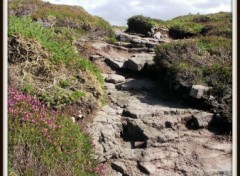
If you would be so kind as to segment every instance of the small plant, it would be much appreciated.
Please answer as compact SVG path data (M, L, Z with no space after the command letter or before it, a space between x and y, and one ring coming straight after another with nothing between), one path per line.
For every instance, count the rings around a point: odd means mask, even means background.
M62 88L66 88L71 84L66 80L61 79L60 81L59 79L59 86Z
M33 85L29 84L27 85L22 87L21 90L25 93L27 93L31 95L34 95L35 91L35 87L34 89Z

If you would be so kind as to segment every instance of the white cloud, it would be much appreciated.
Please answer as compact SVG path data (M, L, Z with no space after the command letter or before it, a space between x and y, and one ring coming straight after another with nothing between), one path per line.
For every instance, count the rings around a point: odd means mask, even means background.
M176 16L185 15L189 13L195 14L198 13L204 14L209 13L213 13L221 11L226 11L231 12L231 0L147 0L149 1L143 0L83 0L43 0L51 3L60 4L77 5L81 6L87 10L90 14L95 15L102 17L106 20L115 25L126 25L126 20L131 16L140 14L151 17L166 20L176 17Z

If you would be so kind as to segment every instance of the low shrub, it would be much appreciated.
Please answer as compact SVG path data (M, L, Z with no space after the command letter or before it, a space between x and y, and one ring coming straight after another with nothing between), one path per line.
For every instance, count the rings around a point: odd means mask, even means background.
M134 16L130 18L129 18L127 22L128 26L127 32L131 32L138 33L145 35L148 35L148 32L151 32L151 28L154 26L154 22L150 19L152 18L145 17L141 15L136 15L138 16Z
M8 138L9 172L19 175L58 175L62 176L71 175L79 175L83 176L94 175L102 175L107 166L99 164L93 158L93 146L89 136L83 133L75 123L73 123L69 117L59 111L52 110L46 107L46 105L28 94L24 94L16 89L10 88L8 90Z

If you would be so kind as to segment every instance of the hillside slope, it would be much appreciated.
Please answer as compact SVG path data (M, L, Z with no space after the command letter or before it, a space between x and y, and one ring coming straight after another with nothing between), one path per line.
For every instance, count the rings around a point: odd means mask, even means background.
M103 40L108 40L112 33L111 26L101 18L92 16L80 7L71 6L55 5L37 0L28 1L26 0L11 0L9 4L8 49L8 63L9 107L8 105L9 125L9 175L76 175L99 175L102 170L102 165L99 165L97 160L93 160L93 146L88 135L84 133L74 121L83 118L87 121L88 117L92 115L106 101L105 96L102 77L98 68L87 59L80 55L75 45L80 39L85 38L91 39L101 34Z

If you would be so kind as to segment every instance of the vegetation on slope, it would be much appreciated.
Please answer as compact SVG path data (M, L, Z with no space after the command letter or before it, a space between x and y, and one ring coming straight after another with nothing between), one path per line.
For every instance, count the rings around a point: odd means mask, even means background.
M127 23L128 27L126 31L127 32L139 33L144 35L148 35L148 32L151 32L151 28L152 28L156 25L160 23L163 23L163 21L155 19L153 19L149 17L145 17L141 15L137 15L135 16L134 16L128 19Z
M78 6L58 5L52 4L38 0L29 0L31 1L23 0L9 0L9 15L12 16L12 15L20 17L27 16L31 17L35 21L41 24L45 27L54 27L54 30L59 33L67 33L72 39L76 40L77 37L84 35L88 35L94 38L98 38L100 36L106 36L107 40L113 37L113 32L111 27L109 23L99 17L88 14L83 8Z
M232 17L231 13L224 12L220 12L220 13L205 15L188 15L175 18L169 21L168 28L169 26L169 35L174 38L178 39L196 36L218 36L230 38L232 37Z
M8 163L9 171L9 175L57 175L61 176L74 175L82 175L86 176L103 174L106 167L105 165L98 165L92 156L93 150L93 146L89 137L80 131L79 127L63 114L58 111L54 111L46 107L46 105L28 94L24 94L17 90L10 87L8 91L8 122L9 126L8 139L8 146L9 158Z
M74 43L82 36L94 36L100 33L108 39L112 31L109 24L99 17L94 17L90 15L81 8L68 6L54 5L37 0L28 1L24 0L17 1L13 0L9 2L8 50L9 76L8 80L9 84L9 151L9 175L101 175L106 168L93 159L94 150L89 136L83 133L81 129L74 123L70 117L81 114L86 118L98 108L105 100L103 80L99 71L91 62L80 55Z
M29 18L20 18L13 16L9 16L9 59L10 67L9 65L10 84L15 84L15 87L19 87L29 93L38 95L42 100L47 102L50 105L56 107L61 107L67 104L77 102L82 97L95 96L98 100L103 94L103 81L99 71L91 62L81 57L76 51L75 47L71 45L71 41L67 40L66 36L54 33L53 29L44 29L41 25L34 22ZM91 87L92 92L88 91Z
M148 31L150 33L153 26L160 27L165 27L169 29L169 36L175 39L180 39L192 37L207 36L218 36L230 38L232 37L232 17L231 13L224 12L220 12L220 13L204 15L188 15L182 16L166 21L145 17L141 15L137 15L132 17L128 19L128 27L127 32L133 32L138 33L146 35Z
M167 73L169 72L170 76L176 81L180 81L183 85L201 84L213 87L213 91L217 94L222 96L226 95L231 87L231 82L232 78L231 71L231 41L230 39L213 37L211 38L202 38L193 41L189 40L185 41L178 41L168 44L159 45L156 49L156 61L159 66ZM229 44L228 48L223 46L228 44ZM214 44L210 42L214 40ZM219 43L222 42L222 44Z

